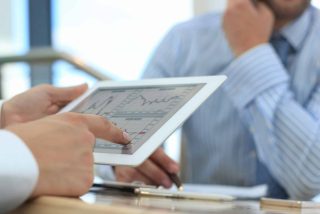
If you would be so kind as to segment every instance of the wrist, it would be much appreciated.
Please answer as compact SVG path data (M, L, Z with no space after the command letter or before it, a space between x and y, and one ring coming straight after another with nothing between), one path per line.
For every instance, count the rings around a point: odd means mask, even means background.
M238 47L233 48L234 53L236 57L239 57L249 51L259 46L267 43L267 41L260 41L252 42L251 40L250 44L244 44Z
M19 121L19 116L16 114L14 112L10 106L11 105L7 102L9 101L6 101L2 103L1 110L1 119L0 117L1 128L4 128L9 125L15 122L15 121Z

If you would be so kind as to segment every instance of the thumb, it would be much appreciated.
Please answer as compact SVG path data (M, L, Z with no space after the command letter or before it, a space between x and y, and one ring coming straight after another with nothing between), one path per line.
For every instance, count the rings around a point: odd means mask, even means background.
M50 93L51 98L54 103L61 102L69 102L73 100L81 95L88 89L88 85L85 83L80 85L69 87L65 87L61 88L55 87L53 89Z

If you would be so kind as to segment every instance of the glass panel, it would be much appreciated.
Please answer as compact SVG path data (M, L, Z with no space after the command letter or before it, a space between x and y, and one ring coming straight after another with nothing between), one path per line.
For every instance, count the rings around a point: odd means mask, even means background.
M140 0L93 0L89 1L85 0L70 0L68 1L56 0L53 5L54 11L54 23L53 36L54 46L59 49L79 57L84 60L92 66L114 79L137 79L140 75L153 49L171 26L192 16L192 0L164 0L160 1ZM64 76L63 84L74 81L71 76L71 78ZM59 79L63 76L58 71L55 83L62 84Z
M24 52L28 49L27 38L28 34L27 33L27 0L0 0L0 10L1 18L0 23L1 27L0 32L0 57L11 55L20 54ZM21 63L17 64L6 64L1 67L2 76L2 80L3 98L8 98L29 88L30 83L28 75L29 74L28 65Z
M89 86L92 86L96 81L96 79L91 76L80 70L75 69L73 66L68 63L62 61L58 61L53 64L53 73L54 71L53 80L54 84L58 86L67 86L79 84L86 82Z

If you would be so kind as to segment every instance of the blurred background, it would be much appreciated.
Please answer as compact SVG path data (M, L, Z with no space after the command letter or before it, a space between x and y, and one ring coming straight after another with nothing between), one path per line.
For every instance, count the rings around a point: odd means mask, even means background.
M139 78L154 49L169 29L175 24L210 11L223 11L227 0L82 0L0 0L0 97L6 99L35 85L42 83L51 83L58 86L67 86L87 82L91 85L99 79L109 78L119 80L131 80ZM169 149L176 155L178 146L171 144L173 149ZM313 4L320 8L320 0L313 0Z
M73 85L85 81L93 84L96 79L62 60L57 60L56 53L47 52L41 47L50 47L56 51L66 53L89 66L94 70L114 79L130 80L139 78L144 67L154 48L169 29L175 24L211 10L223 10L226 2L219 0L163 0L159 1L151 0L51 0L0 0L0 54L1 78L0 89L2 98L7 98L27 89L31 86L46 82L60 86ZM28 53L29 50L41 50L34 56L42 60L30 63L7 63L16 61L21 62L21 58L11 58L17 55ZM42 59L45 55L48 59Z
M1 98L8 98L34 85L44 82L50 83L60 86L73 85L85 81L93 84L97 79L80 70L85 67L75 68L60 57L58 53L66 53L75 62L84 63L92 70L112 79L130 80L139 78L153 50L169 29L175 24L210 11L221 11L225 8L226 0L133 0L19 0L0 0L0 67L1 71L0 92ZM19 63L6 63L22 60L11 57L27 53L31 50L41 50L34 53L33 57L42 59L29 64ZM313 0L313 4L320 7L320 0ZM53 48L47 51L43 47Z

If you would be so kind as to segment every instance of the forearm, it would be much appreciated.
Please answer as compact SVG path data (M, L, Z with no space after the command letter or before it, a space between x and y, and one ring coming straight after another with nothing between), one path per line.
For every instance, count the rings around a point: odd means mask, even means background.
M309 199L320 192L320 183L318 179L320 175L320 170L319 163L320 159L319 134L319 122L312 117L310 113L294 100L289 94L287 88L283 87L279 87L276 89L271 89L260 96L248 109L249 114L252 119L250 123L251 128L255 127L253 133L256 143L259 155L279 181L286 189L291 197L299 199ZM266 113L268 110L270 113Z
M280 183L287 191L292 198L309 199L320 191L320 182L316 180L320 174L320 168L317 164L320 160L319 154L320 150L319 141L319 123L307 107L304 107L294 100L293 95L289 88L289 79L286 71L268 45L263 45L249 51L245 55L238 59L227 68L226 74L230 77L224 88L238 110L253 135L260 160L266 164L271 172ZM253 55L255 55L256 62L251 61Z

